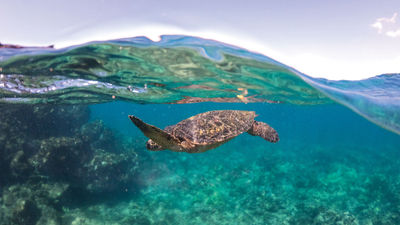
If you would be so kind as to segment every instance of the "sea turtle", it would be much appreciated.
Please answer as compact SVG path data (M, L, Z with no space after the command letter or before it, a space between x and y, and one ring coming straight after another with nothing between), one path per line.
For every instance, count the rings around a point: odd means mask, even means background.
M154 151L169 149L176 152L199 153L215 148L234 138L245 131L254 136L259 136L270 142L276 143L279 139L278 133L266 123L253 120L257 116L254 111L226 110L218 110L216 111L210 111L198 114L182 121L174 125L169 126L162 130L152 125L145 123L141 120L133 115L128 115L132 122L150 139L146 144L147 149Z

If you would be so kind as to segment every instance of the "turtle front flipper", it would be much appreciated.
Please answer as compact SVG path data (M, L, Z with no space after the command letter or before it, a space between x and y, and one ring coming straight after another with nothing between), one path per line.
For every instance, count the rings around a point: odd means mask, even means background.
M268 141L274 143L279 141L279 136L277 132L277 131L267 124L263 122L255 121L254 122L252 126L247 132L251 135L255 136L259 136Z
M179 150L179 145L180 141L176 138L163 130L160 129L152 125L148 124L144 122L138 118L132 115L129 115L129 117L134 124L142 131L145 136L149 138L156 143L164 148L164 149Z

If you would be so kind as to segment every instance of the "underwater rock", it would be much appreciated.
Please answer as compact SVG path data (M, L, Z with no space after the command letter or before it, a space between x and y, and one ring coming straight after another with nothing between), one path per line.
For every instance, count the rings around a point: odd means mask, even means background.
M61 183L52 183L32 184L28 184L18 185L14 185L4 188L0 202L0 224L26 225L44 224L55 225L60 224L61 218L61 210L58 204L58 202L69 185Z
M75 186L86 189L91 192L116 191L117 186L129 183L133 180L137 166L137 155L133 153L125 153L123 146L119 145L113 132L104 125L102 121L87 122L89 118L89 110L87 106L81 106L23 105L13 105L6 108L1 107L3 118L0 122L0 172L1 177L0 184L5 185L11 182L24 182L33 177L49 177L53 180L68 182Z
M119 154L106 151L102 149L95 149L91 148L92 142L97 146L101 146L101 143L107 139L102 140L102 137L113 134L99 122L87 124L86 127L96 127L96 129L84 129L94 131L87 135L68 137L52 137L41 141L39 152L29 159L30 164L34 167L38 174L52 177L52 179L70 182L73 187L85 189L90 192L109 192L114 191L129 183L133 182L138 165L137 158L137 154L132 151L128 151ZM81 133L88 134L86 130ZM106 147L112 147L109 143Z
M329 209L325 207L311 205L302 203L295 206L298 210L294 217L291 218L290 223L293 224L302 224L325 225L356 225L360 224L357 218L348 212L338 212L330 208Z
M108 151L114 152L121 146L117 146L116 138L113 132L108 128L104 125L103 121L99 120L97 120L92 122L84 124L80 129L79 134L81 138L85 141L90 143L90 147L94 149L98 149L99 148L104 149Z
M55 179L59 180L74 181L81 175L82 166L86 160L89 160L92 156L93 152L89 148L88 144L77 137L50 137L52 138L45 139L41 141L39 150L34 156L29 159L30 164L33 166L38 174L47 176L51 176Z
M123 186L133 183L136 173L138 166L137 153L130 151L130 152L118 154L106 152L100 149L95 152L92 159L85 163L84 168L84 172L82 175L82 180L86 190L90 192L108 192L115 191L122 188L127 189Z
M16 152L10 163L10 170L12 177L26 179L31 175L32 175L33 168L29 163L25 153L21 150L17 152Z
M314 220L313 224L318 225L330 225L328 224L337 225L355 225L359 224L358 220L353 216L347 212L341 213L336 212L332 210L324 210L326 211L321 211L316 217Z
M49 225L70 224L64 223L62 218L71 202L82 203L79 195L71 195L75 190L86 196L90 194L88 205L94 204L91 200L98 202L105 201L103 193L108 193L111 197L116 193L123 194L132 192L135 180L139 162L137 154L131 149L131 145L124 145L116 137L113 132L100 121L89 122L89 110L88 106L14 105L0 106L2 117L0 125L0 225L39 224ZM86 224L77 217L70 220L75 224Z
M86 191L92 192L111 192L123 189L126 189L126 185L133 183L136 175L136 171L138 167L138 158L136 153L132 150L120 145L116 140L117 140L113 132L105 126L103 122L99 120L83 125L80 131L79 137L90 145L91 157L81 161L79 178L79 182Z
M0 184L4 184L13 181L24 180L32 174L33 170L28 161L28 159L37 153L38 149L40 149L41 139L45 139L56 136L69 136L74 134L89 118L89 109L85 106L61 106L43 105L39 106L27 105L1 105L0 109L2 113L2 118L0 121L0 156L0 175L2 175L2 179L0 179Z
M141 225L164 224L171 224L169 223L159 223L152 221L148 214L147 210L151 210L145 206L141 206L134 202L126 202L123 202L115 205L103 204L91 205L93 206L76 208L66 211L62 218L62 225L95 225L99 224L116 225ZM181 223L175 223L177 225Z

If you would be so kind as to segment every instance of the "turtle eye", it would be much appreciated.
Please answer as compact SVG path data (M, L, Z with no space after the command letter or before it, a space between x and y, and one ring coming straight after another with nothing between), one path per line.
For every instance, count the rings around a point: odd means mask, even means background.
M154 144L156 144L152 141L150 140L146 142L146 148L150 150L153 150L154 148Z
M153 141L152 140L148 140L150 141L147 141L146 146L147 149L153 151L160 151L164 149L159 145Z

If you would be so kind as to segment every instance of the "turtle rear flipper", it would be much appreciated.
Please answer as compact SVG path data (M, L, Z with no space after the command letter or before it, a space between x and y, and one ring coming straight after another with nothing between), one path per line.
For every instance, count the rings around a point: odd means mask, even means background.
M129 117L134 124L142 131L144 135L152 140L164 148L173 150L178 149L179 149L179 145L180 141L176 138L168 133L152 125L148 124L144 122L138 118L132 115L129 115Z
M274 143L279 141L279 136L275 129L272 128L272 127L265 123L264 122L254 121L253 125L252 126L247 132L251 135L255 136L259 136L268 141Z

